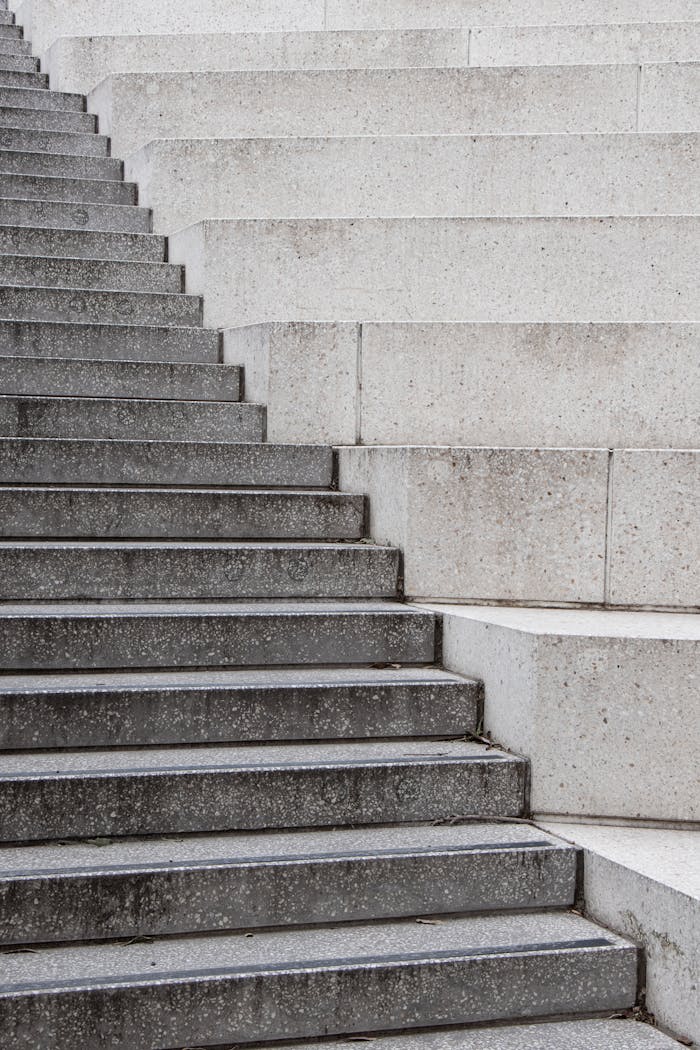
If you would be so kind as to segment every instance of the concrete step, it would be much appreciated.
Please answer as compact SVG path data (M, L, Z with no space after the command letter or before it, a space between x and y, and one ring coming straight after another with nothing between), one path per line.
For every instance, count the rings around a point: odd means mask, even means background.
M0 396L0 435L10 437L26 437L198 441L262 441L264 432L264 408L258 405L233 402L198 402L169 400L92 398L16 395Z
M141 542L39 543L0 541L0 601L67 601L230 600L266 598L354 598L397 598L398 553L395 549L365 544L305 544Z
M24 750L36 748L124 747L158 745L396 737L419 736L460 736L477 730L481 713L482 692L479 683L433 668L372 668L301 668L194 672L3 676L0 680L0 750Z
M141 186L141 203L153 210L154 230L166 234L212 216L239 218L291 217L508 216L687 214L698 210L688 198L688 187L696 177L700 152L700 134L630 134L600 135L410 136L244 139L155 140L126 160L127 177Z
M108 291L79 288L57 288L0 286L0 317L11 319L105 323L197 326L202 324L202 306L199 296L158 294L127 291Z
M13 55L4 53L0 53L0 72L19 72L38 75L39 65L39 60L29 55ZM46 83L48 87L48 77Z
M9 174L5 172L2 176L2 188L4 196L16 199L36 199L46 201L64 201L76 204L89 203L119 205L133 205L137 203L137 189L134 184L100 179L67 178L26 174ZM0 169L4 166L0 158Z
M76 112L71 110L31 109L0 105L0 128L9 128L14 129L48 131L63 133L95 133L97 129L96 118L91 114L84 112Z
M227 486L272 486L317 488L330 486L332 478L332 449L322 446L284 445L202 442L0 438L0 475L5 483L34 484L166 485Z
M44 74L38 73L33 65L29 64L28 67L15 69L16 68L9 69L3 68L2 58L8 56L0 56L0 86L15 88L48 88L48 77Z
M203 138L418 134L439 135L586 133L620 133L651 130L694 130L684 123L674 125L674 106L667 106L663 127L648 126L662 108L652 85L642 100L646 123L638 125L638 67L619 65L464 69L236 70L226 72L116 73L102 81L89 95L88 108L99 117L100 130L110 136L114 154L125 157L155 138ZM679 67L677 91L689 90L693 79L693 66Z
M129 750L5 753L0 778L0 837L3 841L174 834L228 830L252 830L446 820L454 814L517 818L523 811L526 763L482 744L415 738L397 741L251 745ZM395 605L393 615L413 619L418 615Z
M576 850L535 828L516 824L482 824L459 827L403 827L313 832L211 835L176 841L164 839L115 842L100 848L77 844L0 850L0 936L4 944L172 935L182 933L304 925L456 913L569 907L574 903L577 857Z
M14 956L6 963L7 983L0 1009L8 1050L73 1050L77 1032L84 1050L96 1050L105 1038L117 1050L240 1043L265 1040L512 1019L621 1011L633 1005L636 993L637 952L633 945L575 915L539 912L447 919L440 926L402 920L305 930L258 933L250 939L238 934L157 940L146 944L65 947Z
M100 180L117 183L122 179L123 161L113 158L64 155L8 149L0 151L0 171L5 175L12 173L27 177L32 176L46 176L58 178Z
M184 285L184 268L170 264L109 261L25 256L0 255L0 283L6 285L31 287L121 290L138 291L142 293L182 293Z
M0 394L120 398L157 398L177 401L238 402L241 396L241 369L236 366L115 361L18 357L0 357Z
M0 201L0 224L7 226L28 226L36 228L67 230L87 230L104 232L149 233L151 225L149 209L125 205L99 204L84 202L80 204L50 201L9 199L2 197Z
M364 534L364 497L329 491L254 489L159 488L17 487L7 484L0 488L0 535L7 537L83 538L200 539L289 539L309 540L360 539ZM267 477L262 469L245 478L246 482L279 484L290 483L290 469L267 470ZM330 464L327 470L314 473L320 484L330 484ZM297 483L306 484L307 476L303 467L294 474ZM296 454L286 455L287 463L293 465ZM218 482L231 485L231 480L224 475ZM179 480L173 470L174 485Z
M27 55L31 56L32 52L31 44L23 39L16 36L7 37L0 34L0 54L23 55Z
M18 108L32 112L43 111L60 112L73 111L85 115L85 97L81 94L61 92L54 90L7 88L2 87L0 91L0 107Z
M12 39L21 40L23 37L23 28L12 21L13 15L7 11L2 11L0 14L0 39Z
M66 131L58 131L4 127L0 131L0 149L7 150L37 152L52 154L67 154L74 156L107 157L109 153L109 140L106 136L93 133L74 133Z
M9 26L14 25L14 13L10 12L6 10L0 10L0 25L5 25Z
M56 360L82 357L91 361L112 361L162 363L172 362L214 363L219 361L220 353L219 333L209 329L136 325L76 324L61 322L0 320L0 354L23 356L45 356Z
M261 601L175 604L42 604L0 606L0 669L8 671L37 671L86 669L220 667L304 664L432 663L434 656L434 615L389 602L323 602Z
M165 258L165 238L146 233L132 233L78 228L77 224L100 206L76 206L27 201L18 203L23 205L26 225L0 225L0 254L40 256L59 256L65 258L75 258L125 260L162 263ZM45 226L37 214L38 225L31 225L31 211L44 207L50 215L54 208L64 210L65 221L73 211L75 228ZM58 212L54 212L58 223L62 218ZM0 198L0 215L5 204ZM124 212L138 210L124 207Z

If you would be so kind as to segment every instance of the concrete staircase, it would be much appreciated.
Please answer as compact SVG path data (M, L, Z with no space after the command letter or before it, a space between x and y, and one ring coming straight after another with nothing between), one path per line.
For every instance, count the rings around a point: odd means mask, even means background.
M0 970L0 1044L4 1050L162 1050L394 1031L386 1050L440 1047L652 1050L675 1045L656 1031L630 1021L552 1020L629 1011L637 999L637 948L576 914L578 850L528 823L528 763L480 741L481 686L440 668L439 617L403 603L399 552L367 540L365 497L337 491L330 447L265 443L265 409L242 401L241 369L220 363L219 333L202 328L202 300L184 293L183 267L167 263L167 239L151 234L151 221L78 95L50 91L20 31L0 0L0 741ZM490 1022L507 1027L421 1036L416 1029Z

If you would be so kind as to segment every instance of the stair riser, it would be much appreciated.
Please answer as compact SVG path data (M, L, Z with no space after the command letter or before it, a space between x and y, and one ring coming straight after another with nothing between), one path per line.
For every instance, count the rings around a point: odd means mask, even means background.
M225 975L182 975L180 979L148 984L156 974L117 987L66 989L0 1000L0 1014L9 1050L73 1050L77 1044L86 1050L102 1050L108 1040L113 1050L158 1050L163 1047L241 1043L334 1034L578 1013L618 1011L632 1006L636 993L636 955L633 949L601 946L597 948L460 957L409 960L401 964L374 960L315 965L313 969L269 969Z
M397 552L371 550L283 552L243 549L234 553L211 550L149 551L143 549L115 552L86 551L74 548L69 552L55 550L48 552L35 548L9 552L0 548L0 600L20 601L85 600L117 600L289 598L395 598L397 594Z
M156 264L101 262L96 260L66 260L51 258L45 259L27 256L0 256L0 285L23 286L30 288L37 286L44 287L117 290L135 291L162 294L177 294L183 292L184 274L182 267L166 264Z
M179 295L163 295L140 293L54 289L50 288L22 288L0 287L0 316L6 319L19 319L69 322L74 323L101 323L188 326L196 327L201 325L201 302L198 297Z
M363 537L364 499L360 496L325 493L313 494L263 492L162 491L109 489L17 489L0 486L0 534L5 537L62 537L222 539L357 539Z
M77 258L102 260L106 259L163 263L165 256L165 246L164 239L155 235L123 232L111 232L47 227L33 228L30 223L24 227L20 225L0 225L0 254ZM75 212L75 222L84 217L86 209L78 208Z
M33 439L0 439L0 472L5 484L81 484L124 485L271 486L326 488L332 483L332 451L319 446L289 446L220 444L167 442L154 446L147 442L79 442Z
M117 398L159 398L177 400L239 402L241 394L241 370L235 366L172 365L156 363L101 362L75 359L56 361L46 358L0 357L0 394L12 394L70 396Z
M33 110L17 107L2 105L2 96L0 92L0 128L5 128L29 130L45 130L63 133L95 133L97 129L96 118L90 114L74 110L57 111L46 109L39 109Z
M165 615L153 615L27 616L3 616L0 609L0 670L51 670L91 668L206 667L327 664L430 663L434 660L433 620L430 616L400 615L393 613L306 613L302 615L225 613Z
M19 177L38 176L59 177L71 179L89 179L115 182L122 177L122 162L114 158L105 158L55 155L18 150L0 151L0 171L4 173L17 173Z
M9 38L4 35L0 37L0 54L19 55L27 55L31 56L31 44L24 40L15 36Z
M317 740L337 738L354 739L412 736L459 736L477 729L481 704L480 688L470 683L430 685L353 685L228 687L211 684L195 688L127 689L56 692L3 691L0 681L0 749L107 747L193 743Z
M402 764L250 768L149 774L118 772L100 776L40 776L24 779L0 779L0 833L3 841L27 841L57 838L181 833L425 821L446 818L452 813L492 816L520 816L523 806L524 764L513 760L479 758L472 761L412 760Z
M35 67L30 63L25 68L20 67L16 69L8 69L2 68L3 65L2 60L3 56L0 56L0 86L4 87L17 88L44 89L48 87L48 76L35 72Z
M11 89L4 90L0 87L0 107L9 107L32 111L46 110L65 114L67 110L85 115L85 101L82 95L54 91ZM89 124L90 130L94 130L94 121Z
M105 180L51 177L45 178L29 175L14 175L2 174L2 193L7 197L26 200L33 199L69 202L75 204L91 203L119 205L134 205L137 198L136 187L130 183L110 182ZM0 170L4 163L0 159Z
M38 72L39 66L38 60L30 56L22 55L13 55L0 52L0 71L18 71L30 73ZM48 87L48 77L46 83Z
M576 853L548 847L521 849L504 847L500 850L345 858L287 860L193 866L178 870L167 868L123 872L0 879L0 939L7 944L152 936L234 929L355 921L442 913L567 907L573 904L576 885Z
M0 149L6 150L40 152L50 154L66 154L96 157L107 157L109 153L109 139L96 134L55 132L25 129L5 128L0 129Z
M80 205L57 202L5 200L0 199L0 223L5 226L28 226L61 230L91 230L109 233L148 233L150 229L150 215L146 209L84 203Z
M5 40L21 40L23 36L22 28L11 22L12 15L6 11L0 11L0 39Z
M220 357L219 336L216 331L199 328L176 329L153 326L99 325L0 320L0 353L32 357L47 357L59 362L63 359L85 358L90 362L168 362L217 363Z

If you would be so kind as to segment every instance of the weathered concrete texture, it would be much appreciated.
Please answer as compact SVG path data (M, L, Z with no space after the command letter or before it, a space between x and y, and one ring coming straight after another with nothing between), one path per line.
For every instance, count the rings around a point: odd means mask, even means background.
M263 933L250 938L239 935L174 939L124 946L57 948L12 959L14 986L2 1000L2 1022L12 1050L70 1050L79 1030L85 1050L96 1050L101 1036L109 1035L115 1048L193 1045L307 1036L312 1032L345 1033L478 1021L568 1013L573 1009L615 1011L633 1004L636 975L636 951L626 942L577 917L553 914L545 915L488 916L450 920L439 926L398 921L345 927ZM61 974L75 972L81 991L64 986ZM96 1032L94 1017L100 1016L100 1034Z
M568 215L688 214L698 210L698 202L688 197L688 188L696 177L700 136L692 135L571 135L419 136L241 139L157 139L135 153L126 162L127 178L138 183L141 203L153 209L154 231L167 234L208 217L388 217L426 215Z
M698 113L697 98L700 91L700 62L684 64L663 64L643 67L640 97L639 128L644 131L697 130L700 120Z
M181 291L184 280L184 269L165 263L147 263L101 260L66 259L53 257L1 255L0 260L0 284L5 285L46 288L50 287L87 289L126 290L155 293L177 293ZM109 182L96 184L110 186Z
M531 760L531 804L536 813L683 821L698 821L697 762L700 728L690 713L697 708L697 670L700 647L700 626L697 616L674 614L441 606L429 606L443 614L443 657L446 666L460 673L477 676L485 682L485 726L502 745L514 746Z
M0 354L30 357L43 356L59 361L63 359L79 359L82 355L92 361L107 361L216 363L219 359L219 333L210 329L116 324L99 324L18 320L14 321L0 320Z
M191 327L198 327L202 320L202 306L200 297L180 294L162 294L123 290L114 292L105 290L53 287L0 286L0 313L4 319L54 321L80 323L91 322L95 324L101 323Z
M414 69L294 70L112 74L89 94L88 109L99 116L101 134L111 136L114 155L126 156L154 138L183 137L232 137L430 134L490 134L572 132L629 132L637 130L637 67L629 66L582 66L463 69ZM679 82L693 77L692 67L679 67ZM658 130L687 130L685 124L674 129L664 117Z
M47 257L54 256L102 260L107 259L163 263L165 255L165 242L163 237L147 233L123 232L104 232L87 228L87 220L79 227L77 223L87 215L85 208L73 205L75 228L61 227L57 219L54 228L33 225L30 212L26 212L26 225L0 225L0 251L4 253ZM41 222L42 216L35 213L35 221ZM30 200L28 207L41 204Z
M122 162L115 158L78 156L16 150L0 150L0 169L4 174L15 173L26 176L30 175L55 176L70 178L100 180L120 180L122 171Z
M523 811L525 765L522 761L482 745L414 739L400 742L209 747L205 749L170 749L99 752L61 752L56 772L57 756L26 753L4 756L0 785L0 836L6 841L56 838L260 829L424 821L446 818L454 807L466 815L518 817Z
M52 131L46 130L16 129L8 127L0 129L0 149L5 150L23 151L79 155L87 157L106 158L109 152L109 141L107 137L90 133Z
M30 226L46 229L92 231L123 233L148 233L150 229L150 215L146 209L122 205L101 205L87 202L80 204L35 200L16 200L0 198L0 224L4 227Z
M661 1024L667 1026L685 1039L700 1043L700 1022L696 1007L698 999L698 976L700 972L700 831L672 831L558 823L546 825L553 831L580 845L585 850L584 887L587 910L593 916L627 935L643 948L646 962L645 984L647 1005Z
M56 111L44 109L28 109L17 106L3 106L3 89L0 89L0 128L7 128L33 130L45 130L66 133L92 133L96 131L96 120L94 115L83 112L63 111ZM9 93L6 88L4 94Z
M481 684L434 668L338 668L305 668L191 672L4 676L0 684L0 747L4 750L40 748L119 747L170 744L371 738L375 737L462 736L477 729L480 716Z
M18 199L38 199L82 203L119 204L123 205L136 203L136 187L132 184L97 178L68 178L44 174L10 174L3 170L2 185L6 196ZM26 165L32 170L32 156L27 154ZM5 168L5 154L0 157L0 170Z
M18 108L32 112L43 111L55 111L59 112L72 111L85 115L85 101L83 94L61 93L62 92L22 88L10 88L3 85L0 89L0 107L7 107ZM93 121L89 121L89 129L95 130ZM21 124L10 125L18 128ZM22 115L17 113L18 118Z
M469 29L443 29L439 30L396 30L370 31L231 33L224 32L125 36L69 36L59 38L43 55L43 68L50 76L52 89L77 91L86 95L108 75L115 72L209 71L239 69L458 67L468 65Z
M403 549L406 594L458 599L470 596L482 600L545 602L601 602L604 591L608 450L424 447L340 448L340 486L345 490L369 494L371 536Z
M0 85L11 87L20 87L39 88L48 86L48 77L35 71L38 69L38 61L30 60L12 59L12 69L3 68L6 64L3 60L9 56L0 56Z
M224 333L224 359L245 366L247 398L267 405L268 439L278 441L320 441L338 444L432 444L510 446L692 447L697 435L696 408L700 394L700 328L692 325L450 324L404 324L281 322L228 329Z
M460 321L513 322L694 322L700 318L697 296L700 219L680 217L571 218L456 218L207 220L170 237L170 261L187 264L187 290L206 295L204 321L208 327L225 327L276 320Z
M687 62L700 60L700 22L660 21L619 24L539 26L534 25L478 27L472 29L469 44L469 63L475 66L509 66L547 64L648 63ZM573 10L571 22L580 22L580 10ZM663 18L667 12L661 6L656 17Z
M173 843L165 839L107 846L98 855L88 846L37 847L16 852L0 849L0 899L3 903L0 935L6 944L138 936L377 919L406 916L571 906L576 882L576 851L539 830L514 825L487 824L454 828L410 827L273 834L205 836Z

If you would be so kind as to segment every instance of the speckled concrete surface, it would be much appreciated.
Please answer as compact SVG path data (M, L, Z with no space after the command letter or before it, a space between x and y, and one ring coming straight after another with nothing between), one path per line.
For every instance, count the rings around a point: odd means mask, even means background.
M169 264L47 258L5 255L0 258L0 278L3 284L29 287L39 285L44 288L53 287L99 288L113 291L125 289L159 293L181 293L185 274L182 268ZM98 186L109 186L111 183L94 180ZM49 187L43 192L51 192Z
M3 354L16 354L22 356L45 356L56 360L71 358L84 354L91 359L124 361L212 363L219 360L219 332L202 328L163 327L139 325L98 324L37 321L14 321L0 320L0 349Z
M0 225L0 249L3 253L18 254L102 259L106 258L153 262L164 262L165 239L150 233L106 232L77 227L73 229L35 227L28 220L26 225ZM79 207L74 210L83 214L85 208Z
M193 326L201 325L201 304L198 296L159 294L123 290L115 292L91 289L22 287L14 288L6 286L0 288L0 309L8 319L18 319L99 323L102 318L106 323Z

